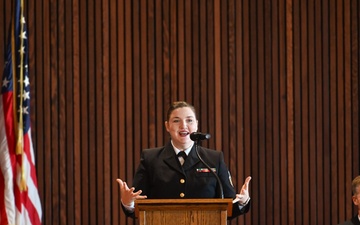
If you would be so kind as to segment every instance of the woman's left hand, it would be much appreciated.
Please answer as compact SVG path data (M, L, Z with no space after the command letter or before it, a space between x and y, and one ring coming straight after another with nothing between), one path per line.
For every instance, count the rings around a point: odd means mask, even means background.
M236 198L233 201L233 203L239 203L241 205L246 205L250 199L249 193L248 189L250 180L251 180L251 176L248 176L246 179L244 184L243 185L239 194L236 194Z

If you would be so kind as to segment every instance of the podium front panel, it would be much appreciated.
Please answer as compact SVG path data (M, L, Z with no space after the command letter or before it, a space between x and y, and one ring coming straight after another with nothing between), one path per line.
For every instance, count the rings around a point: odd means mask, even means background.
M169 199L165 200L140 200L135 202L136 215L139 220L140 225L226 225L228 215L231 214L232 200L216 199L187 199L189 200L181 199Z

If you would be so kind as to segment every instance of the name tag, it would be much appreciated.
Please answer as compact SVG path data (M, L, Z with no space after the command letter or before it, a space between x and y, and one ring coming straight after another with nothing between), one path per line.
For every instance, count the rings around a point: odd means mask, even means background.
M207 168L198 168L195 170L199 173L207 173L212 172ZM210 169L214 172L216 172L216 168L212 168Z

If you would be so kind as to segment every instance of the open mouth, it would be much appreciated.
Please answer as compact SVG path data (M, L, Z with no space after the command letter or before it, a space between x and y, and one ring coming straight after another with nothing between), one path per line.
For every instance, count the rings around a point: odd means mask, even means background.
M189 135L189 132L187 131L180 131L179 134L179 136L183 137L187 137L185 136Z

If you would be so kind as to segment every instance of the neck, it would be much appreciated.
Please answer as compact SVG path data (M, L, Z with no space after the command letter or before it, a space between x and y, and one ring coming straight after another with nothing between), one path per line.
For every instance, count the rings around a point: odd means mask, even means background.
M182 146L175 145L175 144L172 140L171 142L173 146L174 147L179 150L182 151L183 151L189 148L194 144L192 143L185 145L180 145Z

